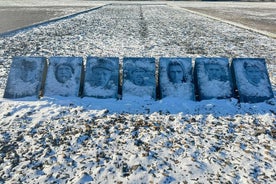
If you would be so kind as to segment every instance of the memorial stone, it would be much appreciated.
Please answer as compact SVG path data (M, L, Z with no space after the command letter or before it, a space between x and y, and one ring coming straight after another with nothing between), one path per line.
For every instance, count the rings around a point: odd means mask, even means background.
M153 58L124 58L123 61L124 80L123 85L123 96L129 95L143 97L148 97L155 98L156 87L155 76L155 59Z
M86 96L100 98L117 98L118 92L119 70L119 58L113 58L109 57L104 58L92 57L88 57L87 60L85 77L84 88L83 96Z
M194 87L192 73L192 59L190 58L160 58L159 73L159 78L160 90L161 98L170 97L179 97L184 100L194 100L195 98L194 91Z
M30 96L39 96L40 93L42 89L42 81L47 69L47 65L46 58L44 57L14 57L13 60L9 74L7 83L4 95L4 98L18 98Z
M233 59L231 67L235 77L235 83L238 90L240 102L248 102L252 103L263 102L263 101L274 97L266 66L265 61L265 59L261 58L237 58Z
M233 96L233 88L230 70L229 67L228 59L226 58L196 58L195 63L195 78L199 100L210 99L214 98L218 99L229 98Z
M79 95L80 83L82 68L83 61L81 57L50 57L49 62L49 66L46 80L45 89L45 96L59 95L62 96L77 96Z

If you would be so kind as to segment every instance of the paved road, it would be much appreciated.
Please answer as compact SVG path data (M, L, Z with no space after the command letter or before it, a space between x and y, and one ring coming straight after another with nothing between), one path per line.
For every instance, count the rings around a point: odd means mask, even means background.
M92 7L83 6L75 7L67 6L45 7L27 7L23 6L25 7L0 7L0 33L2 33L13 30L28 26L37 23L49 20L55 18L60 17L82 11L92 8Z
M236 22L238 23L257 30L267 31L265 32L276 34L276 9L272 9L244 8L237 8L235 12L234 13L230 11L226 8L219 8L221 9L215 8L187 8L187 9L216 17L229 21Z
M230 2L163 2L176 7L183 8L196 12L202 13L211 16L224 20L240 24L256 30L260 30L261 32L272 33L272 35L276 35L276 3L248 3L242 2L238 3ZM94 6L106 4L112 2L102 1L97 1L97 3L90 1L78 1L78 5L68 0L67 4L62 1L60 1L61 6L57 6L57 2L53 3L51 0L48 7L46 2L41 6L34 0L34 6L26 5L26 3L22 6L12 4L8 6L0 3L0 33L6 32L40 22L74 13L88 9ZM131 3L129 2L119 2L122 3ZM150 2L154 4L159 2Z
M236 25L240 27L244 27L256 31L274 38L276 38L276 2L197 2L199 3L191 2L179 2L173 3L169 2L170 5L192 11L198 13L213 17Z

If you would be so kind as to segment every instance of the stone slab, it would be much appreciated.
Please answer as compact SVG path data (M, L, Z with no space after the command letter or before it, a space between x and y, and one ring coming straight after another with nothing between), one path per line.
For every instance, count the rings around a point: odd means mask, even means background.
M164 57L159 59L159 76L160 94L161 98L170 97L178 97L182 99L183 100L195 100L195 96L192 71L192 59L190 58L164 58Z
M49 64L45 87L45 96L51 96L55 95L66 96L78 96L79 94L80 86L81 74L83 66L83 59L80 57L50 57L49 60Z
M231 67L235 77L235 83L238 90L240 102L249 102L253 103L262 102L266 100L274 97L271 86L265 62L265 59L261 58L234 58L232 62Z
M123 58L123 94L123 98L128 95L142 97L148 97L155 98L156 94L156 90L155 69L155 58L145 58L125 57L127 58Z
M88 57L87 59L85 75L84 89L83 96L86 96L100 98L117 98L118 94L119 76L119 58L113 57L105 57L101 58L97 57Z
M213 98L218 99L229 98L233 96L233 89L231 73L229 67L229 63L227 58L196 58L194 72L195 70L195 78L197 91L199 100L211 99Z
M11 66L5 91L4 96L4 98L18 98L30 96L39 96L42 87L43 75L45 75L47 66L46 58L44 57L14 57Z

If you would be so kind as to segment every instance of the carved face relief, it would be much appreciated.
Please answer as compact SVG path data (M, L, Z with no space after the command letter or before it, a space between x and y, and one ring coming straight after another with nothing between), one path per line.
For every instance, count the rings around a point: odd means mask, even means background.
M146 71L141 68L136 69L134 72L133 70L132 77L133 83L136 85L142 86L145 85L144 77L146 77Z
M68 65L60 64L62 65L58 65L56 69L56 79L59 81L57 82L64 83L72 78L73 73L73 69Z
M214 80L223 81L224 71L222 67L223 66L221 66L218 64L207 64L206 63L205 68L207 72L208 78L210 81Z
M23 59L21 68L20 72L20 76L21 80L23 80L25 82L33 82L35 80L36 74L36 67L37 69L36 63L30 61L24 60Z
M247 80L252 84L256 86L258 86L259 83L262 78L262 73L258 67L256 66L248 66L247 68L246 66L245 72Z
M105 87L109 81L111 77L112 73L112 71L108 70L109 69L96 67L92 69L94 75L93 80L93 86L101 87Z
M184 72L181 66L179 65L169 65L168 70L168 77L170 81L170 82L175 83L182 83L183 81Z

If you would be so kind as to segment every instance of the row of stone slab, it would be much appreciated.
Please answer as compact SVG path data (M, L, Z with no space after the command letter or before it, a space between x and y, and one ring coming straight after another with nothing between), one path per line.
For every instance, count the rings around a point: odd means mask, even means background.
M172 58L161 57L157 63L155 58L135 57L127 57L123 58L122 66L123 72L120 72L119 57L87 57L84 65L84 58L78 57L51 57L48 59L45 57L26 57L22 56L13 58L4 95L5 98L19 98L29 96L51 96L55 95L68 96L76 96L102 98L116 98L128 96L151 97L151 98L160 99L168 97L175 97L187 100L221 99L235 97L239 98L241 102L260 102L274 97L266 66L265 59L259 58L234 58L231 62L226 58L196 58L194 66L191 58L182 58L178 57Z

